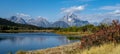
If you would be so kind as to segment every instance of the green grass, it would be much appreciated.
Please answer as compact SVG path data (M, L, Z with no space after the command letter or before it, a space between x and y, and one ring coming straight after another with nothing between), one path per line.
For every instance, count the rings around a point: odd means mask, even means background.
M55 33L68 36L84 36L89 35L94 33L90 32L60 32L58 31Z
M54 30L4 30L2 31L1 29L0 33L14 33L27 32L54 32Z

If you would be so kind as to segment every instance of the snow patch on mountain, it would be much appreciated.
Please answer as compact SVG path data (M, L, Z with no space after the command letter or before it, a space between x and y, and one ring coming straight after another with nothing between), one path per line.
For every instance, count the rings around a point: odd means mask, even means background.
M61 19L59 20L62 21L63 21L67 23L68 25L73 26L82 26L90 23L87 21L80 20L78 16L72 13L71 13L66 15Z
M39 17L34 19L30 19L26 22L29 24L34 25L40 27L50 27L51 24L44 18L43 17Z
M23 18L15 16L10 17L12 18L8 18L8 20L13 22L23 24L27 24Z

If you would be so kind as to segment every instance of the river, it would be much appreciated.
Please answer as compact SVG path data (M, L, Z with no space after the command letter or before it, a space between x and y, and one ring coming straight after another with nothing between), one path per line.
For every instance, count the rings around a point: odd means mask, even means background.
M6 54L10 52L14 54L16 52L19 50L26 50L24 51L35 50L42 49L54 47L67 44L79 41L79 40L74 39L72 40L67 38L67 36L64 36L53 33L48 33L40 32L42 33L37 32L35 33L0 33L0 54Z

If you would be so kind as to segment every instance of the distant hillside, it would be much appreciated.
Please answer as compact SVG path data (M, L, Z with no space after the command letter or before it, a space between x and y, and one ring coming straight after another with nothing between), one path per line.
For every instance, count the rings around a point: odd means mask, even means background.
M57 21L53 23L52 26L52 27L56 27L65 28L69 27L69 26L66 22L62 21Z
M0 25L7 25L11 26L18 25L16 23L6 20L7 19L0 18Z
M20 24L12 22L2 18L0 18L0 30L22 30L35 29L40 29L42 28L38 27L32 25Z

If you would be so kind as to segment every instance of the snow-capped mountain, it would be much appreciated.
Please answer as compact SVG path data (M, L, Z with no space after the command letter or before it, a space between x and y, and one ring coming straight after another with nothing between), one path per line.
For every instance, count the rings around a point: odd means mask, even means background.
M44 18L43 17L33 18L26 18L18 16L12 16L12 17L7 19L7 20L17 23L23 24L27 24L34 25L40 27L50 27L51 24Z
M39 17L35 19L30 19L26 22L29 24L41 27L50 27L51 24L44 18L43 17Z
M23 18L15 16L11 16L13 17L7 19L7 20L17 23L23 24L27 24Z
M64 17L57 21L53 23L51 23L44 18L43 17L31 18L32 17L25 18L27 17L23 18L25 17L16 16L12 16L9 20L16 23L27 24L34 25L40 27L57 27L66 28L72 26L79 26L77 27L82 26L90 23L87 21L80 20L78 16L74 14L68 14L64 16Z
M69 27L69 26L66 22L62 21L57 21L53 23L52 26L52 27L56 27L65 28Z
M63 21L67 23L68 25L73 26L82 26L90 23L87 21L80 20L78 16L72 13L73 14L69 14L65 15L62 19L59 20L62 21Z

